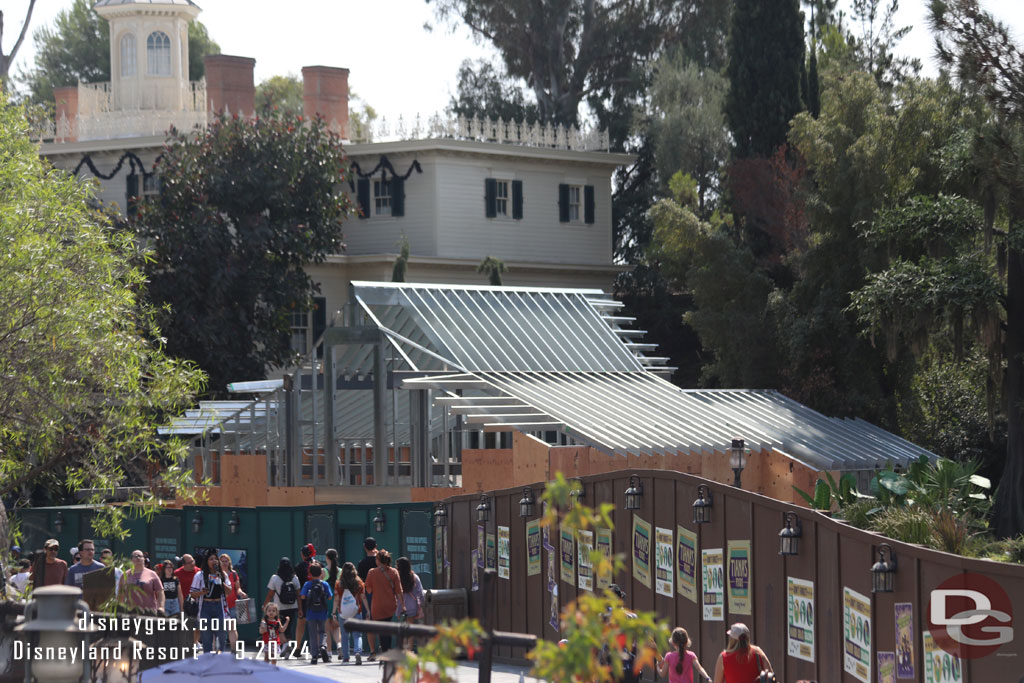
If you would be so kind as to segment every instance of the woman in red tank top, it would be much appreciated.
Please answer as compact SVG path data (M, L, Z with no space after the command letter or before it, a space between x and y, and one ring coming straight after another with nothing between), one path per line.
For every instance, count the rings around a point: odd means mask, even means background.
M737 623L731 626L727 633L729 640L725 651L721 653L716 663L714 683L756 683L758 677L763 670L773 671L771 665L761 648L751 644L749 629L745 624Z

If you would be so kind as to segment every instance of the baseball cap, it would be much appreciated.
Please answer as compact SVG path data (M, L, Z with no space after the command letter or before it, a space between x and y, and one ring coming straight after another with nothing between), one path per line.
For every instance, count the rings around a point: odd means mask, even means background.
M739 639L741 636L745 635L749 638L750 633L748 627L742 623L734 623L727 631L728 636L735 639Z
M20 553L21 552L21 548L17 545L13 545L12 547L11 545L11 551Z
M51 547L60 547L59 541L55 539L47 539L44 544L44 549L47 549Z

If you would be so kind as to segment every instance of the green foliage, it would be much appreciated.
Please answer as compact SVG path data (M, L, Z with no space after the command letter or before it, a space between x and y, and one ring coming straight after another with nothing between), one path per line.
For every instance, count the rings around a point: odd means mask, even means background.
M825 478L819 478L816 483L813 495L809 494L798 487L793 486L794 490L805 500L812 509L832 512L834 505L841 509L856 502L858 498L856 480L850 473L841 474L838 484L830 472L824 473Z
M201 135L172 133L157 168L162 184L160 199L142 206L135 225L138 235L151 243L155 253L147 265L152 300L164 307L161 315L169 353L193 360L209 373L212 392L221 393L228 382L263 377L268 366L279 366L292 360L288 335L291 312L309 310L314 287L303 267L342 250L342 222L352 211L351 202L341 188L349 167L339 140L321 120L302 123L279 116L248 121L220 116Z
M929 546L932 542L932 514L929 510L918 507L887 507L876 514L872 519L871 529L885 536L905 542Z
M114 229L105 214L95 209L94 186L52 169L38 157L38 150L28 139L26 123L18 108L0 102L0 233L5 257L0 264L0 372L6 379L0 386L0 496L21 506L34 491L47 491L58 501L77 489L92 488L100 495L126 483L174 488L191 477L182 466L186 448L178 442L163 443L156 435L156 424L191 404L203 378L191 363L169 358L161 348L153 311L143 303L144 274L134 264L142 257L132 234ZM126 535L115 522L128 508L102 507L99 528L112 538ZM152 489L132 501L153 510L160 502ZM5 531L3 508L0 504L0 531Z
M790 119L804 108L800 98L800 68L804 61L804 39L799 0L780 0L767 4L759 0L735 0L729 39L729 60L726 72L730 85L725 104L725 113L734 140L736 158L756 157L768 158L785 142Z
M448 108L452 114L469 118L476 116L483 118L508 121L525 121L532 124L539 119L539 112L536 105L527 101L521 85L505 73L501 65L496 65L485 60L464 60L460 66L457 77L457 93L451 97Z
M110 81L110 57L109 24L93 10L90 0L74 0L70 7L58 13L53 27L41 27L35 32L36 60L33 67L18 78L28 88L27 99L36 104L49 104L53 102L53 88L76 85L79 80L86 83ZM204 55L219 53L220 48L209 36L206 28L198 20L189 23L188 39L189 47L189 79L196 82L205 74Z
M413 683L456 683L457 679L456 669L458 656L463 652L472 652L478 648L484 632L478 621L474 619L466 619L450 625L437 625L438 634L427 642L418 646L416 652L406 651L404 660L400 665L398 672L398 680Z
M294 73L283 76L272 76L266 79L256 86L254 100L256 112L261 116L268 116L275 113L289 119L295 119L303 115L303 83Z
M507 268L501 260L488 254L477 267L477 272L487 275L490 286L502 286L502 279L501 274L506 272Z
M400 252L393 267L392 282L405 282L408 264L408 260L410 255L410 246L407 237L403 234L400 246Z

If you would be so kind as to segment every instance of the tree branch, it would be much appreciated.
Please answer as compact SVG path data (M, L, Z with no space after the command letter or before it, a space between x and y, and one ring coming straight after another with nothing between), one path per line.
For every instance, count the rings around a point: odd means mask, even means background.
M8 56L9 63L13 61L27 33L27 31L36 0L30 0L29 6L27 10L25 20L18 38L16 42Z

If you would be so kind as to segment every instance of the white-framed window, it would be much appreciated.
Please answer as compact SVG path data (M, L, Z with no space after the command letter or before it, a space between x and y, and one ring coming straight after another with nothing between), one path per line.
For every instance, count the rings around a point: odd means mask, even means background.
M135 76L137 71L137 54L136 41L133 33L125 33L120 40L120 69L121 77L128 77Z
M391 216L391 182L386 180L376 179L373 182L373 190L374 212L375 216Z
M147 74L157 76L171 76L171 48L169 35L161 31L155 31L150 33L147 39Z
M159 197L161 185L161 177L156 173L143 174L142 190L140 196L143 201L152 201Z
M510 215L509 205L510 197L510 183L508 180L496 179L495 184L495 211L496 215L506 217Z
M569 191L568 212L569 220L573 222L581 221L582 186L576 185L569 185Z

